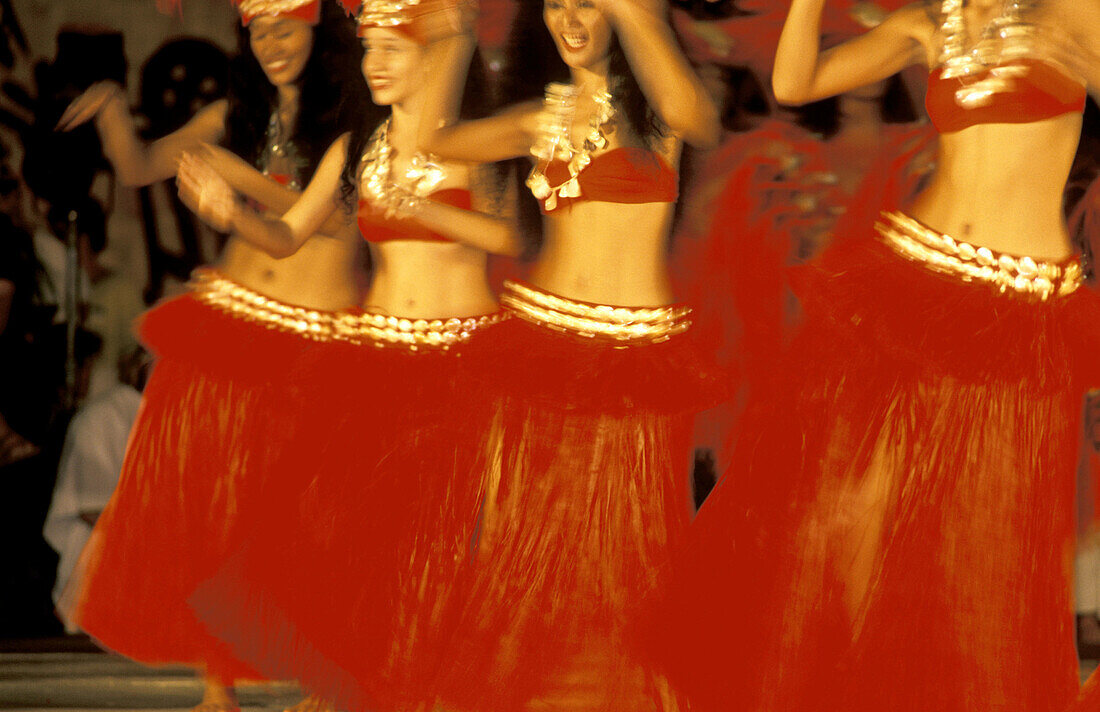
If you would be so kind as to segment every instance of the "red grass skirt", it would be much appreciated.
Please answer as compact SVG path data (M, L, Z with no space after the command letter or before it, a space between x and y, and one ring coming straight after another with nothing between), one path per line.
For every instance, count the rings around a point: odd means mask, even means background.
M224 644L206 633L186 602L196 584L215 572L238 545L242 520L252 516L279 455L294 439L298 416L292 387L285 378L307 354L326 347L300 330L327 325L333 315L304 310L270 301L209 271L197 271L193 292L161 303L143 316L139 328L140 338L157 359L129 443L118 488L98 522L81 559L81 590L68 592L79 625L105 646L147 664L184 663L201 667L224 682L258 676L254 669L233 656ZM283 316L294 317L294 325L278 326Z
M510 283L502 300L514 318L492 329L479 344L495 362L485 387L496 394L481 465L486 488L472 564L464 579L453 631L455 640L439 695L441 709L483 712L538 709L635 711L671 708L666 688L630 650L630 631L637 623L643 594L660 585L670 549L684 532L690 513L690 416L718 399L721 380L704 370L681 310L620 310L578 303ZM600 325L625 320L638 328L634 335L609 336Z
M705 415L708 432L697 430L698 442L715 449L720 464L728 461L739 418L753 388L769 377L797 325L797 306L788 286L789 265L809 259L803 249L821 246L823 227L837 222L836 207L842 203L845 211L835 228L842 235L854 225L859 233L874 220L882 206L908 203L924 176L938 135L928 127L889 129L886 143L852 198L845 198L839 189L822 181L832 171L820 152L820 144L791 126L774 121L758 130L734 136L706 162L699 183L689 196L682 229L675 239L676 253L672 271L677 291L693 309L693 328L730 376L731 402Z
M297 446L282 455L279 470L286 475L267 487L263 517L249 526L250 535L242 550L196 590L191 600L202 620L242 658L270 677L298 679L304 687L346 710L407 710L429 697L444 660L445 616L458 570L468 559L481 495L480 480L472 474L488 411L471 379L483 366L470 352L485 329L503 315L433 324L364 314L357 319L352 340L327 350L311 369L311 390L303 395Z
M1078 687L1070 582L1075 527L1074 485L1083 391L1100 380L1095 363L1100 341L1100 302L1085 288L1041 301L1035 294L930 269L943 253L900 250L872 233L839 241L796 277L806 319L769 391L749 408L728 473L698 517L680 565L676 591L664 603L652 647L698 710L1017 712L1062 712L1073 702Z

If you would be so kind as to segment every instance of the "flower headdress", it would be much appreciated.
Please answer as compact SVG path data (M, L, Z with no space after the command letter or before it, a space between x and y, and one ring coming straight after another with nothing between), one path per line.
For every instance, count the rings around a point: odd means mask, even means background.
M264 15L293 17L314 24L318 23L320 19L320 6L321 0L234 0L241 17L242 24L246 26L255 18Z
M246 26L255 18L262 15L288 16L303 20L312 24L318 23L320 19L320 0L232 0L241 16L242 24ZM182 0L157 0L157 7L161 11L180 15Z
M358 32L361 37L368 28L375 27L394 29L402 32L419 41L420 38L416 30L416 19L424 10L420 0L367 0L363 2L356 0L339 0L349 15L355 15L359 27Z

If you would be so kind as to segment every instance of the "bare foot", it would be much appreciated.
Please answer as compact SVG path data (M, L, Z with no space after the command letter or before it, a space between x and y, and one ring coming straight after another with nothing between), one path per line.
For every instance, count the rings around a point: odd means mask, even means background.
M316 695L310 695L297 704L284 710L284 712L337 712L333 704Z
M240 706L233 689L207 676L204 680L204 689L203 698L199 705L193 708L191 712L240 712Z

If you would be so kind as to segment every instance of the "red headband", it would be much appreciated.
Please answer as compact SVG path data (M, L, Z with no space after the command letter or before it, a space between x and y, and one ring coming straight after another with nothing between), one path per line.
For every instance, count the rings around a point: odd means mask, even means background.
M265 15L295 18L315 25L320 21L320 0L233 0L237 4L243 26L246 26L257 17Z
M425 40L418 27L417 18L434 10L440 3L429 0L367 0L363 3L358 0L339 0L349 15L356 14L359 36L363 37L368 29L373 28L391 29L405 35L416 42L424 44Z
M242 25L246 26L256 17L265 15L293 17L315 25L320 21L320 0L232 0L241 16ZM182 0L155 0L159 11L178 15L182 14Z

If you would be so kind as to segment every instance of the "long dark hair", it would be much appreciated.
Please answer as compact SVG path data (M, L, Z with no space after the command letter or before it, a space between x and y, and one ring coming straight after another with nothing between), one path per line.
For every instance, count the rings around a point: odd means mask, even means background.
M501 90L503 104L512 104L542 98L547 83L571 81L569 68L561 57L543 18L543 0L520 0L507 46L505 67ZM631 131L651 147L665 135L663 123L650 106L633 73L617 36L613 36L609 50L609 87L617 114ZM510 161L507 168L515 183L517 229L524 243L523 257L530 260L538 253L542 242L542 220L538 204L524 184L530 165L525 158Z
M519 0L517 13L507 47L507 61L502 86L502 99L507 105L542 97L545 85L551 82L570 82L569 68L561 57L543 20L543 0ZM616 110L632 132L648 144L664 136L664 124L649 105L632 71L617 37L613 35L610 48L609 85Z
M306 163L301 180L308 183L326 149L348 127L349 107L362 103L365 88L358 76L361 48L355 34L355 24L333 3L322 3L321 21L315 26L311 53L297 82L300 89L299 108L291 140ZM277 90L266 77L250 48L248 30L240 26L238 33L240 50L231 63L226 126L226 144L235 154L255 165L264 149L269 118L278 105Z
M390 107L379 107L371 101L368 90L362 106L357 111L351 112L353 121L349 126L350 132L349 146L341 177L340 193L346 209L351 209L355 204L359 186L359 164L370 138L376 129L390 114ZM458 117L464 120L483 118L492 114L497 107L490 91L485 67L479 52L475 52L468 70ZM362 87L366 87L366 80L361 76L357 83Z
M841 127L840 101L838 97L830 97L819 101L793 108L798 117L796 123L809 131L820 135L823 140L828 140L838 133ZM912 98L901 75L896 73L888 79L879 102L882 123L910 123L918 120L919 116Z

